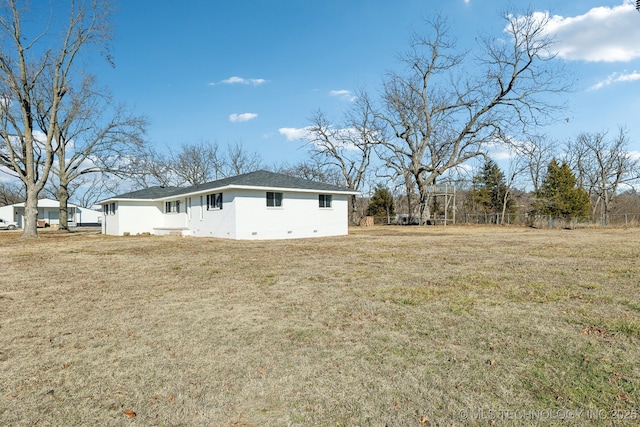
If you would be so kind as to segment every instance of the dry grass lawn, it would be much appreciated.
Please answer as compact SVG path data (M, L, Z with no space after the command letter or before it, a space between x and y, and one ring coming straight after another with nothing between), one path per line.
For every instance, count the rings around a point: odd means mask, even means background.
M22 240L17 233L0 232L0 257L3 267L0 285L0 425L282 426L628 425L640 422L640 229L550 230L491 227L378 227L352 230L350 236L320 239L241 242L202 238L158 237L113 237L96 234L43 232L40 239Z

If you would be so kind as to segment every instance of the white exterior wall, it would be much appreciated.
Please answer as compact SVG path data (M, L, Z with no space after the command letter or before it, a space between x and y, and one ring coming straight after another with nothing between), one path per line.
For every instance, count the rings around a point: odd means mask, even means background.
M122 235L119 229L119 210L116 211L116 214L106 214L105 206L103 204L103 218L101 226L101 230L102 234L113 235ZM120 202L116 202L117 208L120 208Z
M102 213L98 211L91 209L77 206L76 209L76 213L75 217L74 222L80 224L97 224L101 222L102 217Z
M117 235L122 235L126 233L133 235L143 233L154 233L153 227L163 226L163 213L164 204L160 202L118 201L116 204L116 211L115 215L104 215L102 223L102 230L104 234Z
M96 224L101 222L102 213L92 209L80 207L73 204L68 205L69 212L76 212L69 219L69 226L81 223L86 223ZM55 225L59 224L59 202L51 199L40 199L38 202L38 214L37 219L44 220L50 225ZM11 221L16 221L21 228L24 221L24 203L17 203L17 204L0 207L0 218Z
M223 192L223 208L207 210L206 194L193 196L180 199L180 213L164 213L166 200L156 202L146 201L117 201L116 215L103 215L102 230L104 234L119 235L126 233L133 235L141 233L160 234L171 234L179 231L183 235L250 240L305 238L344 235L348 234L348 205L349 195L332 195L332 208L319 208L318 194L283 190L283 198L282 207L266 207L266 190L229 189Z
M164 213L165 203L163 202L161 206L162 216L162 224L158 227L175 228L182 228L187 226L187 220L186 207L184 203L184 199L180 199L180 213L172 212L168 213Z
M319 208L318 203L318 193L306 193L291 191L282 191L283 195L282 207L266 207L266 191L242 191L242 197L236 198L236 238L253 240L301 238L331 236L348 234L348 204L346 195L333 195L332 208Z
M187 221L187 225L194 236L205 237L212 237L236 239L236 203L235 203L237 192L233 191L223 192L223 208L219 209L207 210L206 195L192 197L191 214Z
M0 206L0 218L3 219L7 221L15 221L14 216L14 206L12 205L8 205L4 206Z

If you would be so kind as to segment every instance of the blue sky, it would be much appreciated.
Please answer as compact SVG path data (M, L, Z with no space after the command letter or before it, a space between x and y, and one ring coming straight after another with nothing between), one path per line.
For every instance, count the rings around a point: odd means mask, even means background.
M407 47L410 31L424 29L424 20L437 12L447 18L461 49L472 48L478 33L500 35L504 24L499 13L522 3L493 0L275 0L120 0L114 19L113 53L116 66L98 65L93 68L100 83L109 87L114 96L150 119L149 140L159 148L209 140L219 144L242 143L246 149L257 152L267 164L298 161L307 155L298 131L309 125L309 116L318 109L337 120L348 107L356 90L362 88L373 94L378 93L384 72L399 69L397 55ZM576 80L574 92L566 95L568 108L561 122L549 127L548 134L561 142L582 132L615 131L618 126L626 126L634 149L640 153L640 14L630 0L531 0L529 9L552 16L551 33L557 37L558 60L564 62Z

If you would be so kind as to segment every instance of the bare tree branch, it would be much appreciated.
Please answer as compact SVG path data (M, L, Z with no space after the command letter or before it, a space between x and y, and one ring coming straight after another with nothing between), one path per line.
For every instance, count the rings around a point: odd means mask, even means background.
M519 131L541 121L541 117L549 117L554 106L543 97L565 91L567 86L558 83L560 74L548 67L553 57L550 53L552 42L543 32L548 20L536 18L533 14L522 16L506 15L506 32L510 39L508 44L488 38L481 38L482 53L471 63L465 54L454 54L455 41L448 38L446 21L439 17L428 22L429 33L425 36L414 34L409 51L401 59L407 66L406 72L389 74L384 81L382 107L376 115L390 127L393 138L383 142L379 153L389 166L408 180L407 188L415 183L418 189L421 221L425 221L428 216L428 187L449 170L479 156L486 156L485 147L490 143L505 139L512 130ZM467 70L478 70L477 75L470 75Z

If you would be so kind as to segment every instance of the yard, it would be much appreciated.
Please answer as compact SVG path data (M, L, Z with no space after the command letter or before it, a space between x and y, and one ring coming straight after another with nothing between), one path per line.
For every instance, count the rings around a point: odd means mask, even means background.
M0 259L4 260L0 291L0 425L92 425L305 426L612 425L638 425L640 413L640 229L542 230L527 228L457 226L451 227L391 227L353 228L346 237L281 241L234 241L203 238L159 237L122 237L43 231L39 239L23 240L18 233L0 232Z

